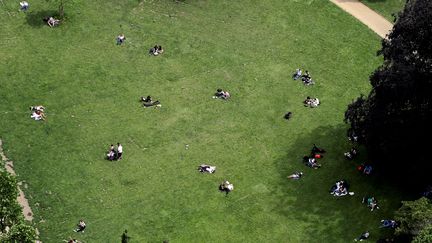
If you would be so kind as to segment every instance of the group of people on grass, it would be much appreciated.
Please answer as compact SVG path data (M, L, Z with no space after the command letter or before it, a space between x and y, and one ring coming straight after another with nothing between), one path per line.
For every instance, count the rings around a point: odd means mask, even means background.
M314 81L313 81L311 76L309 72L306 70L304 74L303 74L301 69L299 68L298 67L293 75L293 79L296 80L300 78L301 78L301 81L306 85L310 85L314 84Z
M226 100L230 98L230 93L227 91L225 91L219 88L214 95L213 98L217 98Z
M224 180L219 186L219 190L226 193L227 196L234 188L233 184L228 181L229 180ZM216 172L216 166L209 165L205 164L202 164L198 166L198 171L202 173L207 173L212 174Z
M317 159L320 159L324 157L324 155L322 155L326 152L324 149L317 147L314 143L309 156L304 156L303 159L304 164L311 168L317 169L321 167L321 165L322 164L318 163Z
M305 156L304 159L305 164L310 167L316 169L322 166L316 161L324 156L325 150L319 148L314 144L312 149L311 156ZM331 195L338 196L352 195L355 193L348 191L349 185L344 179L340 181L337 181L330 191ZM116 149L112 143L107 154L107 159L111 161L123 159L122 158L123 151L122 146L119 142ZM299 67L293 75L293 79L296 80L300 78L305 85L315 84L310 74L306 69L304 75ZM38 120L44 120L45 118L43 106L31 106L32 115L31 118ZM141 97L140 101L142 102L144 107L150 107L152 106L161 107L159 100L153 101L150 95L145 98ZM233 184L226 180L224 180L219 186L219 190L225 192L227 196L234 188ZM373 197L364 197L362 202L367 204L367 205L371 210L378 209L377 200ZM304 105L313 108L317 107L321 104L318 98L312 98L308 96L304 101ZM198 167L198 171L202 173L208 173L212 174L216 171L216 167L209 165L203 164ZM230 98L229 92L218 89L217 90L213 97L226 100ZM45 17L44 20L50 27L58 26L61 21L53 17ZM164 52L163 48L159 45L156 45L149 50L149 54L156 56ZM395 228L397 225L394 220L381 220L382 227L389 228ZM357 156L357 150L354 148L344 154L347 159L352 160ZM84 232L86 225L84 221L80 220L74 232ZM118 46L124 43L126 39L125 34L119 34L116 39ZM290 179L299 179L303 176L303 172L295 172L287 177ZM369 175L373 167L370 166L362 166L362 172ZM27 1L20 2L21 10L24 11L28 10L29 6ZM369 237L369 232L367 231L355 240L363 241ZM289 112L284 115L284 119L290 119L293 113ZM357 136L351 136L349 140L357 141ZM71 239L70 243L75 243L80 242L74 239Z
M341 180L339 181L338 181L331 187L330 192L333 196L339 196L337 197L348 195L354 195L354 192L349 192L349 185L346 180Z
M303 101L305 107L315 108L319 106L320 104L320 100L317 98L312 98L308 96L307 97L304 101L304 103Z
M44 114L45 107L41 105L37 105L39 106L30 106L31 113L31 118L37 121L41 121L40 120L44 121L46 117L45 116L45 112Z
M115 148L113 144L111 144L106 156L109 161L121 160L122 158L123 152L123 148L121 144L119 143L117 143L117 148Z
M163 53L164 51L164 50L161 45L156 45L149 50L149 55L157 56L158 55Z

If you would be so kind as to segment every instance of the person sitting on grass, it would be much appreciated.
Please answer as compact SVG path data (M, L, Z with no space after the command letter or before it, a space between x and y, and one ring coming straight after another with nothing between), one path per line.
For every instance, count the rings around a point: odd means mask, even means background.
M288 176L287 178L296 180L301 178L303 176L303 172L294 172L294 173Z
M330 190L330 194L334 195L335 196L344 196L349 194L350 195L354 195L354 192L349 192L349 184L344 180L342 180L335 183Z
M302 80L305 85L309 85L314 84L314 82L311 77L308 71L307 72L306 70L304 75L302 75Z
M45 117L46 119L45 115L42 111L36 110L37 111L33 111L31 117L33 119L37 121L41 120L44 121L45 121Z
M29 3L26 1L22 1L18 4L20 4L20 10L23 11L27 11L29 7Z
M60 20L56 19L53 17L45 17L43 20L47 23L50 28L51 26L51 28L59 25L60 24Z
M128 236L128 230L127 232L126 228L121 236L121 243L128 243L131 237Z
M302 70L300 68L296 69L296 70L292 77L293 77L294 80L296 80L302 76Z
M284 119L288 120L291 119L292 116L292 112L288 112L284 115Z
M226 180L220 184L219 189L221 191L226 193L227 196L228 194L228 193L232 191L234 188L233 184L232 184L228 181Z
M313 144L313 148L311 150L311 157L318 158L322 158L323 156L322 154L327 152L323 149L316 146L316 144Z
M140 100L143 102L143 106L146 107L151 107L153 106L157 107L161 107L161 105L159 101L158 100L154 101L152 100L151 96L147 96L146 98L142 97L141 98Z
M116 158L115 151L113 143L110 147L110 148L107 154L107 159L110 161L114 161Z
M367 240L369 238L370 234L367 230L366 232L362 233L358 238L354 239L356 241L360 241Z
M45 107L41 105L37 105L39 106L30 106L30 110L33 111L39 111L44 112Z
M149 50L149 55L153 55L156 56L163 53L164 51L161 45L156 45Z
M76 232L80 232L84 233L84 231L86 227L86 223L81 219L77 225L77 229L73 230Z
M369 211L372 211L376 209L379 209L378 202L373 196L369 196L367 197L363 197L362 202L362 203L366 203L369 208L372 209Z
M381 220L381 224L380 228L391 228L393 229L397 227L397 222L394 220Z
M308 96L304 101L303 104L304 102L305 107L306 107L310 106L308 107L314 108L318 107L319 104L320 106L320 102L318 98L312 98Z
M116 39L117 45L121 45L122 44L125 42L126 38L124 34L119 34Z
M317 169L321 167L321 164L317 163L317 160L313 157L304 156L303 158L303 162L309 167L315 169Z
M358 152L356 148L352 147L350 151L344 153L344 156L347 158L345 159L351 160L355 158L357 156Z
M229 92L225 91L224 91L221 89L217 89L217 91L214 95L213 98L218 98L226 100L230 98L230 96Z
M216 170L216 166L212 166L204 164L203 164L199 166L198 167L198 171L202 173L214 173Z

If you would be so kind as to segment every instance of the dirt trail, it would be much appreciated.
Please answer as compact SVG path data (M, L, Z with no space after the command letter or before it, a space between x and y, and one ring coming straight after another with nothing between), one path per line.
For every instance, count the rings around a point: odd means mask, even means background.
M393 24L383 17L362 3L357 0L329 0L338 6L342 9L356 18L361 22L367 26L376 33L382 38L385 38L389 34L393 27Z
M33 213L25 196L19 185L22 185L22 183L18 183L19 196L17 197L18 203L22 206L23 210L23 214L26 220L31 221L33 220ZM11 161L5 156L2 145L2 141L0 138L0 152L1 160L6 163L5 164L5 169L11 174L15 176L16 176L13 165L13 162Z

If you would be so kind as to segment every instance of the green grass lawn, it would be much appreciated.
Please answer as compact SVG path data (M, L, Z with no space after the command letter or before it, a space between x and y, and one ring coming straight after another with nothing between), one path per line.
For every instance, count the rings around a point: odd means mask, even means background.
M367 6L381 14L384 17L390 21L394 22L394 16L393 18L392 14L396 14L400 11L403 10L406 0L359 0L363 3L367 5Z
M44 242L58 242L71 236L85 242L119 242L124 228L128 230L133 242L218 242L347 242L370 229L372 241L391 233L378 227L381 219L391 217L403 195L375 178L361 176L354 167L366 159L364 151L357 161L346 161L342 154L351 147L345 135L344 112L349 102L370 89L368 77L382 60L374 55L380 47L380 39L371 31L328 1L229 1L189 1L185 4L177 4L171 1L122 1L106 0L82 1L66 8L68 18L60 27L52 29L42 23L41 18L57 9L41 0L34 0L28 13L19 12L15 1L0 1L0 92L1 136L5 144L6 155L14 161L19 180L24 180L28 187L25 191L35 214L35 223ZM327 151L320 170L309 169L301 163L302 156L308 154L314 142ZM338 179L347 179L356 195L350 197L336 198L327 193L329 189ZM309 70L316 81L316 85L307 87L291 79L291 74L297 66ZM103 159L110 143L122 142L124 149L124 160L117 162L109 162ZM46 107L47 122L31 121L28 106L42 104ZM139 96L151 95L162 102L161 109L144 109L138 101ZM371 212L361 202L362 195L374 194L380 202L381 210ZM224 178L233 183L236 189L227 197L218 191L218 185ZM211 176L198 173L195 167L202 163L217 165L217 172ZM318 96L322 103L318 109L304 108L302 102L306 96ZM218 87L228 90L233 97L227 102L210 98ZM157 57L147 56L148 49L157 43L165 47L165 53ZM71 232L81 217L87 222L87 230L82 234ZM305 177L298 181L289 181L285 177L295 171L304 171ZM115 46L115 38L121 32L128 38L124 46ZM286 111L293 111L293 120L285 121L282 117Z

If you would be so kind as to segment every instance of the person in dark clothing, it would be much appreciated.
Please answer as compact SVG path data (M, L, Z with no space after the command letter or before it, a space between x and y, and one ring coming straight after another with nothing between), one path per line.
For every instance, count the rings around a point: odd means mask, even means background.
M121 236L121 243L128 243L130 238L128 235L128 233L126 229L125 229L122 235Z

